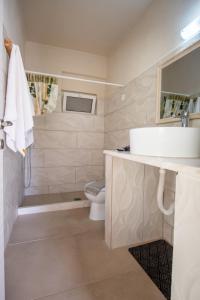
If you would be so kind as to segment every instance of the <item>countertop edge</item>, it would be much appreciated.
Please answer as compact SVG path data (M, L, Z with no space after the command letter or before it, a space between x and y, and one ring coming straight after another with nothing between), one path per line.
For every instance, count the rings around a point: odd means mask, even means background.
M144 164L151 166L169 170L176 172L180 172L184 173L186 172L191 174L200 176L200 158L174 158L156 157L150 156L136 155L132 154L129 152L120 152L116 150L105 150L102 152L106 155L109 155L113 157L124 159L139 163Z

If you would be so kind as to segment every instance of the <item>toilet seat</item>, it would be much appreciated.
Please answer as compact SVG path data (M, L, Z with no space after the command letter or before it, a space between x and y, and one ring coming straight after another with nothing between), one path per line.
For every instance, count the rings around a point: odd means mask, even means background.
M90 213L89 218L92 220L105 220L105 187L101 188L99 192L96 195L91 192L88 192L88 187L92 187L92 185L96 185L98 183L95 181L91 182L89 182L89 183L85 185L84 191L85 195L90 202L91 202Z

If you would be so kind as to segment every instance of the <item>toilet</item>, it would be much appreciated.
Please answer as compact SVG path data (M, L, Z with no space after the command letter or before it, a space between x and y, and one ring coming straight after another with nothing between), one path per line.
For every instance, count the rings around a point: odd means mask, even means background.
M105 182L103 181L93 181L86 184L84 190L85 195L87 198L91 203L90 209L90 213L89 217L90 219L95 221L100 220L105 220Z

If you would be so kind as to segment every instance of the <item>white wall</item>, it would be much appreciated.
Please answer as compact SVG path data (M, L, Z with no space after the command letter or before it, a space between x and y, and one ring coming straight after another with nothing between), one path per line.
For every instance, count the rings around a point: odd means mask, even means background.
M61 74L64 71L69 73L82 74L90 76L94 76L100 78L104 78L107 76L107 72L106 57L89 53L63 48L30 42L26 42L25 63L27 69L29 69L44 72L53 72Z
M4 209L4 233L5 247L9 239L13 224L17 216L17 208L22 201L23 193L23 174L22 159L20 155L12 152L12 151L5 147L3 154L3 187ZM6 33L6 37L8 37L13 40L13 42L19 45L23 54L24 40L23 26L20 12L19 1L15 0L10 0L8 1L4 0L3 19L3 25ZM3 56L3 71L2 75L3 89L3 101L5 101L6 83L8 64L8 58L4 46L1 51ZM3 46L3 41L1 41L1 42Z
M77 191L82 191L86 182L93 180L99 180L103 178L104 172L104 158L102 153L104 146L104 98L105 86L70 80L59 80L59 89L60 93L57 106L56 111L50 114L35 117L35 123L34 136L35 140L32 151L32 175L31 186L26 191L26 195L59 193ZM30 42L26 42L26 69L59 74L63 71L73 74L80 74L96 78L106 79L106 57L73 50L60 48ZM63 113L61 108L62 106L62 90L83 92L97 95L97 107L95 115L89 115L78 113Z
M6 30L7 37L8 37L15 43L19 45L22 53L22 55L24 51L25 35L25 29L23 25L22 16L23 11L19 0L3 0L4 1L3 16L4 14L3 20L4 26Z
M120 81L125 83L135 78L154 64L162 57L166 55L170 51L179 45L182 41L180 35L180 30L183 28L195 18L200 15L200 0L154 0L133 29L124 39L113 53L111 53L109 61L109 78L116 81Z

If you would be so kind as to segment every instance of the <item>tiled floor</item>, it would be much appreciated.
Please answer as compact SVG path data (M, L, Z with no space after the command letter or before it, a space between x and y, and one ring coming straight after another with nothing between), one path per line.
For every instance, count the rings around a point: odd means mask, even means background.
M76 192L72 192L53 194L43 194L39 195L25 196L22 205L22 207L49 204L63 202L68 202L80 200L85 200L86 198L84 194L84 192L80 191Z
M129 253L127 248L122 248L113 250L109 250L105 244L104 239L104 229L103 222L96 222L88 220L88 208L74 210L25 216L20 216L15 224L9 244L6 250L6 300L32 300L36 299L45 300L163 300L165 299L157 288Z

